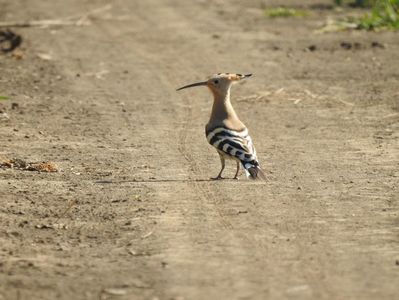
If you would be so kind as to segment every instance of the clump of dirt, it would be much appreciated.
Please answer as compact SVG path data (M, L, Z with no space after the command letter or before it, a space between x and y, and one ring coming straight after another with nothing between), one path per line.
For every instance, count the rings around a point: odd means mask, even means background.
M14 169L26 171L50 172L58 172L59 170L58 166L55 163L51 162L42 162L38 163L32 162L27 162L21 159L15 158L16 159L11 159L2 161L0 164L0 168L8 169Z

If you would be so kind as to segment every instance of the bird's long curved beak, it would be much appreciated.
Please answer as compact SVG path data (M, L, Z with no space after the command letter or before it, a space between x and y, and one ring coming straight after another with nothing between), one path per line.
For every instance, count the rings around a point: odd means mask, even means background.
M205 82L199 82L191 84L181 87L176 90L177 91L188 88L192 87L201 86L205 86L207 85L207 81L203 81Z

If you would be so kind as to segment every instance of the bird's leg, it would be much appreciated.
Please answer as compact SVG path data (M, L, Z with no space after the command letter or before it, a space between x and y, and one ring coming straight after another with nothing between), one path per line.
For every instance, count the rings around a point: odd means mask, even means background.
M217 180L223 179L222 175L221 177L223 171L225 167L225 158L221 155L219 154L220 159L222 167L217 177L212 178L210 179Z
M240 168L240 162L237 161L237 166L236 173L233 179L238 180L239 178L238 179L238 175Z

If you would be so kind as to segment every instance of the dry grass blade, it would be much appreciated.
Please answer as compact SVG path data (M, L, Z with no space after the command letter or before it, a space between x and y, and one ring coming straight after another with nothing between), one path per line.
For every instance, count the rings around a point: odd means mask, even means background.
M27 21L10 21L0 22L0 28L5 27L7 28L12 27L38 27L61 26L81 26L89 24L89 18L94 15L101 13L108 10L112 8L112 5L109 4L102 7L92 10L85 14L77 16L71 16L66 18L60 19L35 20Z
M58 217L54 223L55 224L57 224L59 220L65 216L72 208L74 206L78 203L77 200L74 200L70 202L68 206L62 214Z

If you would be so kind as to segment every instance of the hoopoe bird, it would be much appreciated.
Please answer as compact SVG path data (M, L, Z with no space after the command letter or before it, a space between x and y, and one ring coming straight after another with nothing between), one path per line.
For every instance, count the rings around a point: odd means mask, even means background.
M230 101L230 91L232 84L251 76L252 74L243 75L241 74L219 73L212 76L206 81L190 84L177 89L177 91L188 88L199 86L207 86L213 94L214 98L211 114L209 121L206 125L205 130L206 136L208 143L215 147L219 155L221 163L221 169L217 177L211 179L216 180L223 179L222 174L225 168L225 160L230 159L235 160L237 165L236 173L233 179L238 179L240 164L242 165L248 178L253 179L266 179L265 175L260 166L257 158L256 151L251 138L245 125L239 119Z

